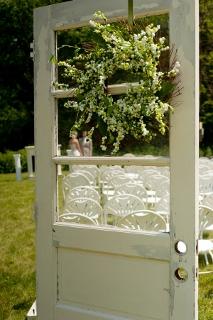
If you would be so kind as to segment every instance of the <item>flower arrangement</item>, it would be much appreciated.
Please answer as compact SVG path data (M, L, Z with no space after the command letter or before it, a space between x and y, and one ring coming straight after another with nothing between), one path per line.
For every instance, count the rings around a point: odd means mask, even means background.
M168 111L173 109L170 100L175 87L174 80L179 72L180 65L178 61L165 71L160 70L159 65L162 52L169 50L164 37L157 38L156 34L160 28L160 26L149 25L143 30L136 34L130 30L123 31L123 29L114 23L108 23L107 19L103 13L99 11L94 14L98 21L90 20L90 25L94 28L94 32L100 37L100 41L92 45L90 50L86 50L82 53L77 49L73 58L58 62L59 66L63 67L64 74L75 86L74 97L65 103L65 107L72 108L76 111L77 117L74 127L70 130L81 130L87 124L91 123L92 125L89 131L90 137L95 129L93 123L97 127L101 125L105 127L105 134L102 138L101 149L106 150L109 141L113 147L112 153L115 154L119 149L122 140L129 135L140 141L149 141L158 133L165 134L167 125ZM115 75L123 72L133 82L128 84L128 88L126 93L120 95L114 96L109 93L108 86Z

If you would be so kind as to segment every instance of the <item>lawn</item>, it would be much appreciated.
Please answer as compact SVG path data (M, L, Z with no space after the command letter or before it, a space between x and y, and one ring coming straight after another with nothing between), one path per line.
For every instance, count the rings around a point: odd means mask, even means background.
M35 247L34 243L35 233L35 228L32 215L34 198L34 181L29 180L25 173L22 181L16 181L15 174L0 174L0 215L1 219L0 230L0 320L13 319L25 319L26 314L35 298Z
M24 320L29 309L35 298L35 246L34 242L35 236L35 226L33 218L34 188L34 180L29 180L26 174L22 174L22 181L16 181L15 174L0 174L0 215L1 219L0 230L0 320ZM213 320L213 273L205 273L200 275L199 280L199 320ZM200 271L204 272L213 271L213 265L206 267L204 265L204 260L200 258Z

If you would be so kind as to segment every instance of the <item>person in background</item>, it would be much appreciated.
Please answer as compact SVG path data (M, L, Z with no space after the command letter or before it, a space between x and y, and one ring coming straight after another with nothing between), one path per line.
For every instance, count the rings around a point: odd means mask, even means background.
M93 148L92 141L91 139L87 137L87 131L83 131L82 133L82 137L79 140L79 141L83 155L84 156L88 157L92 156Z
M77 132L74 131L70 133L69 146L71 151L69 155L72 156L81 156L83 155L82 150L77 137L78 137Z

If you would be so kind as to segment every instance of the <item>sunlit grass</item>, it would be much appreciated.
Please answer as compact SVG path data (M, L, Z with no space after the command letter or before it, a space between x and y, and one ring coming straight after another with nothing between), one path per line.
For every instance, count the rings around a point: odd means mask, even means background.
M26 174L22 175L22 181L16 181L15 174L0 174L0 216L1 220L0 227L0 320L4 320L8 319L13 320L21 320L25 319L27 312L35 298L35 248L34 244L35 234L35 228L32 213L34 198L34 181L28 179Z
M213 318L213 273L207 273L205 274L201 274L199 277L199 320L212 320ZM213 271L212 266L209 266L211 267L205 269Z
M35 247L34 243L35 235L35 224L33 218L34 188L35 180L29 180L26 174L22 174L22 181L16 181L15 174L0 174L0 216L1 220L0 227L0 320L24 320L29 309L35 299ZM199 320L213 320L213 273L200 274L199 281ZM213 264L205 266L203 257L200 257L200 272L213 271Z

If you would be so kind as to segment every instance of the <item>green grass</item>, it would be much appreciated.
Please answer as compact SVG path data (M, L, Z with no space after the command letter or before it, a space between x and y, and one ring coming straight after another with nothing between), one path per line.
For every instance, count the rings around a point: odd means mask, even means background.
M23 181L16 181L15 174L0 174L0 216L1 220L0 227L0 320L25 319L27 312L35 298L35 245L34 247L35 231L34 222L32 216L32 211L34 199L34 181L29 180L26 174L23 174Z
M209 274L203 274L199 276L199 320L212 320L213 318L213 273ZM213 270L212 269L211 265L208 269L209 269Z
M0 320L24 320L29 309L35 299L35 247L34 243L35 235L35 227L33 219L34 187L34 180L29 180L26 174L22 174L22 181L16 181L15 174L0 174L0 216L1 220L0 227ZM199 280L199 320L213 320L213 273L200 275ZM203 257L200 257L200 271L204 272L209 271L213 271L213 265L205 266Z

